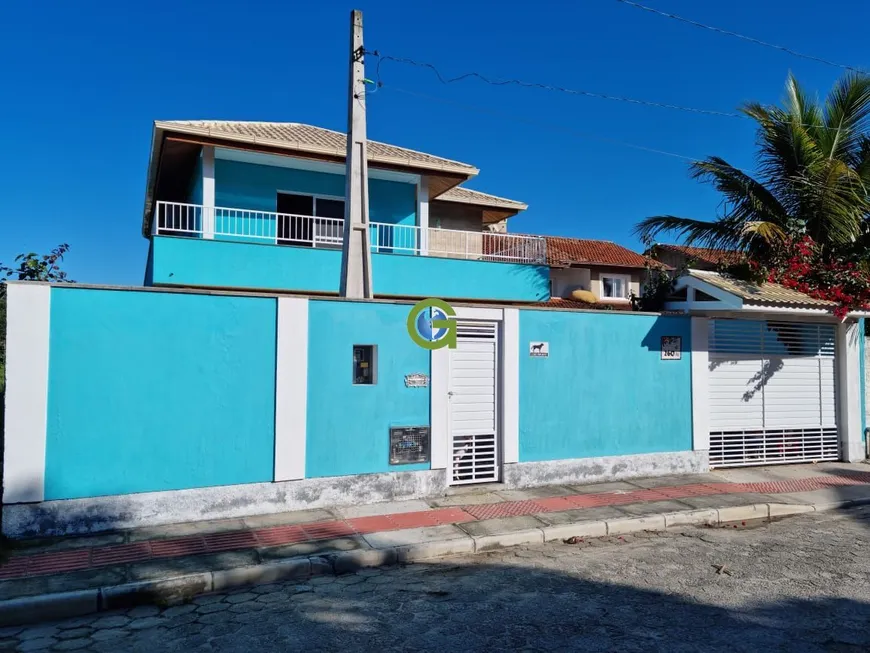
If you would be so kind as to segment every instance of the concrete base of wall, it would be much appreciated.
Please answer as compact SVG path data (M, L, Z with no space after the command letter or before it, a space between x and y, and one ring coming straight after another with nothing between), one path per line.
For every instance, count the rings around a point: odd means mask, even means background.
M686 451L664 453L631 455L519 463L505 465L503 473L504 485L513 488L522 488L565 483L582 484L603 482L653 476L701 473L709 471L709 457L707 451Z
M309 479L272 483L253 484L53 501L31 504L16 504L3 506L3 535L14 538L97 533L111 530L278 513L299 510L413 499L443 495L447 487L445 470L388 473Z
M442 496L448 488L446 469L307 479L281 482L230 486L8 505L3 507L3 534L12 538L82 534L195 521L225 519L309 509L334 507ZM567 483L582 484L664 475L707 472L709 468L707 451L679 452L506 464L503 473L503 487L518 488Z

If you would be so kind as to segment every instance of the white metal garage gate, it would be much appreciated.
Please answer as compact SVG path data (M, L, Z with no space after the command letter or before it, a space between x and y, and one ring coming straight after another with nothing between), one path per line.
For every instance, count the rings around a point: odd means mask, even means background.
M450 484L463 484L499 481L498 392L498 324L493 322L457 322L457 347L450 352L448 393L451 467Z
M835 329L833 325L782 321L711 319L709 323L709 394L710 466L722 467L834 460L839 458L839 442L836 419L835 360Z

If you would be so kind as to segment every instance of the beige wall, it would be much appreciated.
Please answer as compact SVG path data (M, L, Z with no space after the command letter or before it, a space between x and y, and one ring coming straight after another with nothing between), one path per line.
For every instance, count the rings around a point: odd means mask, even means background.
M572 291L578 289L591 290L590 279L590 270L587 268L569 268L565 269L555 268L550 269L551 287L551 293L553 297L560 297L565 298L569 296Z
M630 268L612 268L596 266L587 268L575 267L565 269L559 268L552 268L550 272L552 287L552 296L566 298L570 296L571 291L578 289L591 290L599 300L603 296L601 281L601 276L609 274L627 276L629 281L629 291L636 295L640 294L641 281L644 271Z
M601 283L601 277L611 275L628 277L629 283L629 292L639 296L641 280L646 271L629 268L624 268L594 267L591 272L591 278L592 290L598 298L603 298L603 289Z
M429 227L441 229L483 232L483 213L481 209L455 203L431 201L429 211Z
M429 251L431 255L457 257L466 254L471 258L476 258L483 254L483 233L482 210L460 204L432 201L430 205L429 222ZM451 230L445 232L438 229Z

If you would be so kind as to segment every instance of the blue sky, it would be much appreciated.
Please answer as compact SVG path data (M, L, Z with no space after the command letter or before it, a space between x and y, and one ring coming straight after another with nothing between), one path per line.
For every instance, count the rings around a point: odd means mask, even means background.
M299 121L336 129L345 128L348 14L354 6L364 11L367 49L433 63L450 76L468 71L727 112L746 100L778 102L787 72L792 69L807 87L823 94L842 71L655 16L612 0L509 2L303 2L155 1L126 3L8 0L0 8L0 56L4 97L0 110L4 133L0 166L0 262L24 251L44 252L62 241L72 245L66 267L75 280L94 283L141 284L147 247L140 225L151 125L153 119L219 119ZM753 165L753 130L750 122L510 87L491 87L472 80L444 87L426 70L387 62L381 68L385 87L369 97L369 137L473 163L482 169L472 188L527 201L530 210L511 222L511 231L609 239L637 248L631 227L644 216L666 213L705 218L714 214L720 199L711 191L688 178L685 160L617 145L621 141L692 157L717 154L744 168ZM867 66L866 30L870 6L860 0L832 0L823 6L810 0L731 1L649 0L644 4L857 67ZM442 101L423 99L395 89L433 96Z

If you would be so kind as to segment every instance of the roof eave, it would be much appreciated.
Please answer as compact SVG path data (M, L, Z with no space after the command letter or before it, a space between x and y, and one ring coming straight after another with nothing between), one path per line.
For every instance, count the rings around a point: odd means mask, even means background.
M155 121L152 130L152 139L147 172L146 177L146 185L143 211L142 232L143 237L147 239L151 236L150 220L153 204L153 191L156 180L156 172L159 162L159 157L158 149L162 143L163 128L160 126L159 121Z
M515 215L520 212L528 209L528 204L519 202L510 204L494 202L489 203L470 201L466 201L460 198L446 198L441 195L431 198L431 201L446 202L470 206L484 210L498 210L506 212L511 212Z
M284 150L310 153L345 158L346 150L325 146L319 146L298 141L291 141L272 139L229 133L196 126L182 125L165 121L155 121L155 126L159 127L167 132L174 132L182 134L206 136L213 139L253 145L261 145ZM369 162L373 162L412 168L418 170L449 173L473 177L479 174L479 169L473 166L456 162L422 162L414 161L409 158L380 155L373 157L369 154Z

